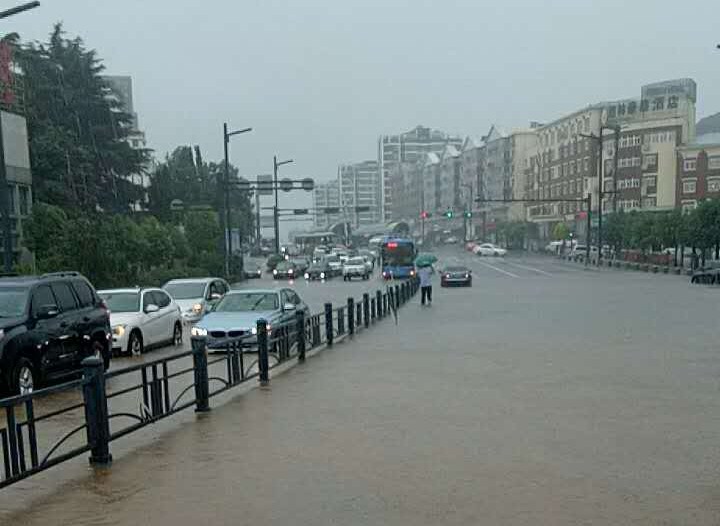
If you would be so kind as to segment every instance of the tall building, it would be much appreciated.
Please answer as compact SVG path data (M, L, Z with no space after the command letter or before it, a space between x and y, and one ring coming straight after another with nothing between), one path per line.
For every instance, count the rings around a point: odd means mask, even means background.
M340 188L340 198L342 211L344 215L344 219L356 228L376 224L382 221L381 190L378 175L378 165L375 160L351 164L340 165L338 169L338 177ZM367 207L367 210L360 211L357 207Z
M140 130L138 116L134 106L133 89L132 76L115 76L109 75L103 77L110 87L112 91L112 97L116 98L122 106L124 111L132 116L132 123L131 127L128 131L127 141L133 149L146 149L147 145L145 132ZM137 174L133 174L127 179L132 183L146 190L150 187L150 179L151 165L149 164ZM134 208L139 211L144 209L147 201L147 196L139 202L135 203Z
M440 175L441 183L440 206L441 212L452 210L459 212L463 205L461 202L461 194L462 190L461 181L461 163L462 161L460 151L454 145L448 144L444 149L440 157Z
M440 213L442 198L441 169L440 158L438 154L433 152L426 154L422 167L422 178L423 190L421 196L421 203L423 211L433 214Z
M321 209L328 208L340 208L341 204L340 195L340 188L338 180L333 180L326 183L316 184L313 191L314 224L315 228L326 228L341 221L342 219L342 213L326 213Z
M415 163L424 159L427 153L441 153L449 143L460 149L463 139L456 137L451 137L440 131L421 126L415 128L407 132L395 135L382 135L378 141L378 176L381 183L380 188L381 192L380 197L382 204L382 220L387 222L393 219L393 199L391 170L393 165L403 162Z
M500 200L512 198L511 178L512 154L510 137L493 125L488 132L482 139L485 146L484 163L480 172L477 197L492 200ZM480 203L479 210L481 214L483 239L487 236L489 232L494 232L498 223L508 220L510 207L509 203L493 201L493 202Z
M393 200L392 215L395 220L400 220L411 221L419 217L422 207L423 181L422 183L423 159L411 162L403 162L392 165L391 171L391 181L392 193L395 197Z
M512 199L520 200L524 198L527 179L531 170L531 162L537 150L537 136L536 129L539 125L536 123L531 123L530 129L515 130L510 135L511 161L510 186ZM510 203L509 214L509 219L513 221L526 221L526 204L521 201Z

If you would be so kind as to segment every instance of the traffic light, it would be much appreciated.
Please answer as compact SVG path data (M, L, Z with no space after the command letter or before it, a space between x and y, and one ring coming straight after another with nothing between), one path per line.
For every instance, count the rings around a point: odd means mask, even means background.
M454 215L454 214L453 210L450 209L445 212L446 219L452 219Z
M464 217L470 219L468 218L472 218L472 212L470 211L465 211L464 213Z
M431 215L430 213L426 211L422 211L420 215L421 219L428 219Z

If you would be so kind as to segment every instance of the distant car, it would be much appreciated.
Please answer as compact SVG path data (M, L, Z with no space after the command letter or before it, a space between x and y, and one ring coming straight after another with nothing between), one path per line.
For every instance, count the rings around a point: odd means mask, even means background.
M373 273L374 269L374 259L370 256L366 255L364 256L359 256L364 259L366 267L371 274Z
M327 254L327 250L323 247L316 247L313 251L313 261L317 261L321 259Z
M330 254L325 257L323 261L327 263L330 268L332 275L338 276L342 274L342 270L343 264L339 257L335 254Z
M458 286L472 286L472 277L471 270L464 266L446 266L441 273L441 287Z
M337 255L343 265L350 257L350 256L347 251L338 251L334 253Z
M268 258L266 262L266 267L269 272L271 272L276 268L277 264L285 259L283 255L273 254L268 257Z
M445 244L455 244L459 242L458 238L454 236L450 236L445 239Z
M362 256L357 256L348 259L342 266L343 279L346 281L350 281L354 277L360 277L365 280L369 279L371 273L366 264L366 260Z
M245 266L244 273L245 279L258 279L262 277L262 267L257 264L246 264Z
M292 261L288 260L279 262L276 267L273 271L273 278L277 280L278 279L293 279L297 277L302 275L302 273L297 272L295 265Z
M108 289L98 291L98 295L104 300L110 312L110 321L112 329L112 349L115 354L126 354L139 355L148 349L166 344L181 345L183 340L182 315L179 305L163 290L154 288L127 288L125 289Z
M477 243L473 241L472 241L465 243L465 249L470 252L474 251L473 250L477 245Z
M295 272L299 275L303 275L310 265L310 261L304 257L295 257L290 260L292 264L293 264L295 268Z
M331 269L327 262L323 261L319 261L310 265L303 276L307 280L320 280L329 279L333 274Z
M8 276L0 278L0 385L11 394L28 394L47 381L79 373L82 369L82 362L86 357L95 356L103 360L105 371L109 367L111 356L110 339L111 331L108 309L88 280L77 272L59 272L37 276Z
M175 301L180 308L182 313L183 321L189 323L196 322L216 303L231 289L225 279L209 277L207 278L175 279L169 281L162 287Z
M192 336L206 336L208 348L217 349L236 339L242 338L243 343L252 346L256 345L257 323L258 319L265 319L268 323L268 331L281 324L294 321L298 311L303 311L306 315L310 313L307 305L294 290L287 288L278 289L232 290L216 305L214 309L203 317L191 330Z
M479 245L474 249L474 253L479 256L488 256L501 257L507 255L507 250L497 246L491 243L484 243Z

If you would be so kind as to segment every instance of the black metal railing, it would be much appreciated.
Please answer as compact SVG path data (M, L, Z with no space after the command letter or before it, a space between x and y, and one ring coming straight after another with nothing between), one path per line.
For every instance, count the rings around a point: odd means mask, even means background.
M103 361L96 357L85 358L81 378L27 394L0 400L0 418L5 417L4 427L0 427L0 445L3 469L0 473L0 489L68 460L89 452L91 465L108 465L112 460L110 442L194 406L196 412L210 411L209 399L256 378L263 386L269 383L271 370L292 360L305 361L307 352L326 346L332 346L344 338L351 337L390 315L396 315L398 307L409 300L418 290L418 280L410 280L377 291L372 295L366 293L358 300L350 298L341 306L326 303L322 312L308 315L299 310L294 319L272 327L264 320L258 320L255 335L247 335L209 346L207 337L192 337L192 350L103 374ZM45 412L39 411L37 406L47 397L69 397L64 407ZM59 420L64 427L45 430L46 423Z

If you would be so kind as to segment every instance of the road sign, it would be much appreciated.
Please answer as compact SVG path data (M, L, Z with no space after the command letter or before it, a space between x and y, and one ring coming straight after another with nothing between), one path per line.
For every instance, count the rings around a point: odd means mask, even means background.
M292 190L293 186L292 180L288 178L286 178L279 181L279 188L286 192L290 192Z
M323 209L324 213L329 214L338 214L340 211L341 210L337 207L327 207Z
M179 199L175 199L171 201L170 205L170 209L174 211L180 211L184 209L184 202Z
M368 206L357 206L356 209L357 212L368 212L370 209L370 207Z
M257 179L258 195L273 195L273 175L258 175Z
M591 218L591 227L595 228L599 226L599 218L596 216L592 217Z
M304 178L302 181L302 188L306 191L312 191L314 188L314 180L311 178Z
M307 215L309 212L309 210L307 209L294 209L293 212L294 215Z

